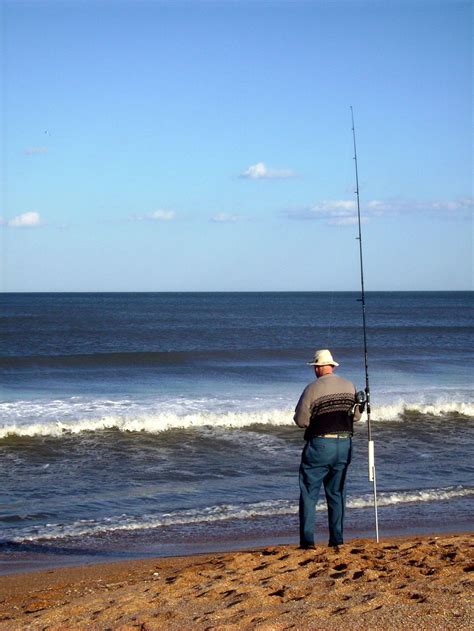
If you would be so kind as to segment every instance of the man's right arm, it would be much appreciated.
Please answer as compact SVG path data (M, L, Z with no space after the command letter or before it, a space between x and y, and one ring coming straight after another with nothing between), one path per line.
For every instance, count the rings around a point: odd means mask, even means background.
M357 403L357 392L354 385L353 385L354 389L354 397L355 403L353 407L353 421L356 422L360 420L362 416L362 414L365 408L365 403L362 407L361 405Z
M354 412L353 417L354 422L356 422L360 420L362 416L362 413L358 404L355 404L354 408Z

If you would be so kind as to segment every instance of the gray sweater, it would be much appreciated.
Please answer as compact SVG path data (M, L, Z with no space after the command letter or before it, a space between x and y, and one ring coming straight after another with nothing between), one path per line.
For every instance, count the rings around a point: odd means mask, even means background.
M295 410L294 421L299 427L306 428L305 440L317 435L341 432L352 432L353 421L360 420L361 414L357 408L353 417L349 414L355 402L356 388L349 380L332 373L323 376L308 385L302 393Z

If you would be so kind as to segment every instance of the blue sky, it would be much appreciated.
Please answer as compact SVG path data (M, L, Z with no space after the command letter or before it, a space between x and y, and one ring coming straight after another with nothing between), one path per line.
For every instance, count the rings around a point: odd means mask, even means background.
M359 278L350 105L354 108L358 149L366 290L472 289L472 1L252 1L126 2L122 1L30 2L2 0L2 188L1 201L2 289L14 291L358 290Z

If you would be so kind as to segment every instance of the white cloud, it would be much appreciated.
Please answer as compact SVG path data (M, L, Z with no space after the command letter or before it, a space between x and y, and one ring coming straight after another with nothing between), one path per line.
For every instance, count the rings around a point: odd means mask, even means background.
M409 214L420 213L442 216L468 217L472 212L474 207L474 201L472 197L466 197L453 200L392 200L386 201L376 200L372 200L367 203L366 207L372 215L391 214L400 214L405 213Z
M167 221L171 220L175 218L175 211L159 209L148 214L145 218L156 221Z
M329 218L326 222L332 225L354 225L358 223L358 219L357 216L348 216L344 217L343 216L339 217ZM365 223L368 219L364 217L361 217L361 223Z
M137 221L169 221L173 220L177 216L175 212L171 210L162 209L158 209L144 215L133 215L130 219Z
M361 221L365 222L374 217L407 214L425 214L445 218L455 218L460 219L469 217L472 213L474 206L473 198L468 197L455 200L439 200L435 201L413 200L377 200L361 201ZM324 200L314 204L299 208L286 210L283 214L290 219L297 220L322 220L329 224L338 225L351 225L357 223L357 204L355 200Z
M36 155L45 154L48 152L48 148L45 146L34 146L30 147L27 147L24 152L28 155Z
M215 215L211 218L212 223L213 222L220 223L234 223L241 220L243 217L239 215L235 214L231 214L222 212Z
M263 162L259 162L259 163L252 165L239 175L240 177L246 179L282 179L291 178L296 176L295 172L287 169L272 169L267 167Z
M41 225L41 220L39 212L30 211L21 214L11 219L6 221L2 221L2 224L11 227L15 228L32 227L36 227Z
M304 207L286 211L286 216L291 219L300 220L308 220L321 219L333 224L343 225L354 224L357 220L357 206L355 201L345 200L323 200L323 201Z

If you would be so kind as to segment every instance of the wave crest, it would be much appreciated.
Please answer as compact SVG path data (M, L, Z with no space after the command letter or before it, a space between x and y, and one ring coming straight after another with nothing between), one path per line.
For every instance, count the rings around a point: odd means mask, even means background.
M222 504L199 509L179 510L163 514L136 516L123 514L116 517L109 517L99 521L84 519L68 524L48 524L27 530L23 534L12 539L16 543L28 541L63 539L67 537L80 537L124 531L132 531L154 529L162 527L246 519L272 517L279 515L292 515L298 512L298 502L280 499L244 504ZM459 487L431 488L418 490L398 491L379 493L378 498L379 507L401 504L440 501L448 501L452 499L474 495L474 487ZM346 504L349 509L373 508L373 496L368 494L350 499ZM317 511L326 511L325 501L318 503Z
M189 414L179 414L172 412L150 412L143 414L107 414L89 418L78 418L63 420L50 420L30 423L8 422L0 428L0 440L10 437L57 437L80 434L84 432L98 432L106 430L115 430L126 432L160 433L166 431L199 428L204 427L243 428L255 425L278 426L293 426L293 408L264 410L219 412L201 411ZM435 417L474 417L474 404L465 402L443 401L430 404L426 403L412 403L402 402L373 407L372 418L373 422L405 420L415 415Z
M171 413L151 414L137 417L105 416L95 419L86 419L63 422L34 423L25 425L18 425L14 424L0 429L0 439L10 436L28 437L43 436L60 437L66 434L76 434L114 429L119 431L157 433L165 431L205 427L219 427L242 428L257 424L271 425L275 426L292 424L293 411L289 410L270 410L266 411L214 413L209 412L181 415Z

